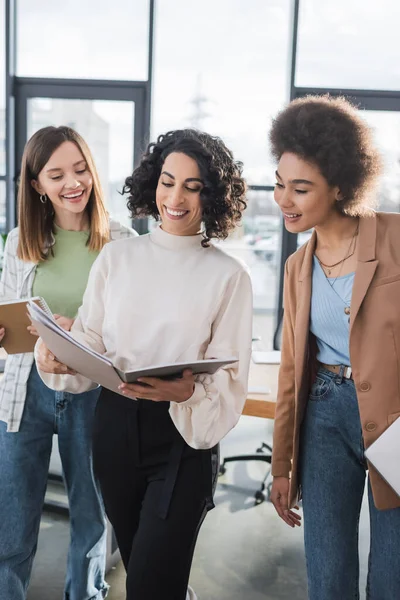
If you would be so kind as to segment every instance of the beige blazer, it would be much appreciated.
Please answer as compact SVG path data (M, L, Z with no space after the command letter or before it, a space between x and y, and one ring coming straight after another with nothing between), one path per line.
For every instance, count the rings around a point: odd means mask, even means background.
M350 357L360 412L364 443L367 449L400 414L400 214L378 213L360 219L358 258L351 303L350 328ZM313 257L316 241L315 231L310 240L287 260L286 264L284 290L284 314L281 363L273 442L272 475L291 478L290 503L293 507L299 497L298 480L299 436L311 384L317 368L315 339L309 331ZM400 498L369 463L370 478L375 505L379 510L400 507Z

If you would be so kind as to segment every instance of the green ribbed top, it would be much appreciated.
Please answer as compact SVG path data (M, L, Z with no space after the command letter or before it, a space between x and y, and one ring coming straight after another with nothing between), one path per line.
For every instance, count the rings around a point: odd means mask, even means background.
M71 318L75 317L82 300L91 267L99 252L90 251L86 245L89 235L89 231L68 231L55 226L55 243L53 248L54 257L50 253L48 259L37 266L32 290L33 296L40 296L44 298L53 312Z

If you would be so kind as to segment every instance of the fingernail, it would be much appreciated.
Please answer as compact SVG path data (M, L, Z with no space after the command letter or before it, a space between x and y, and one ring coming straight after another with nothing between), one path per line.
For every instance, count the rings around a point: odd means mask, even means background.
M67 371L67 367L65 366L63 366L62 369L62 371Z
M289 513L289 511L288 510L284 510L284 514L286 517Z

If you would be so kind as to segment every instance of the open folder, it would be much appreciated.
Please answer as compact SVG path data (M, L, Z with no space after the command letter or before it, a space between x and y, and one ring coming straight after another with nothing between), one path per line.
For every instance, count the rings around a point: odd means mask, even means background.
M39 307L34 302L29 302L28 309L33 324L46 345L59 361L96 383L117 393L122 393L118 388L121 382L134 383L138 378L145 377L172 378L180 376L185 369L189 369L195 374L213 374L222 367L237 362L238 358L230 357L222 359L211 359L151 366L126 372L122 371L115 367L109 359L73 338L71 334L64 330Z

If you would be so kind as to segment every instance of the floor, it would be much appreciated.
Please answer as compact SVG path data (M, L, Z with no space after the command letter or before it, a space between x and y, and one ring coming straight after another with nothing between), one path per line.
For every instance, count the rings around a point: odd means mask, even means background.
M265 463L236 463L228 466L226 474L220 478L216 495L216 507L207 517L200 533L191 574L191 584L200 600L307 600L306 587L305 564L301 529L293 530L286 526L276 515L272 505L267 501L255 507L254 494L266 469ZM42 520L38 551L27 600L62 600L62 594L67 548L69 539L68 521L64 518L45 513ZM271 424L264 420L243 416L238 426L222 444L221 456L252 451L263 441L271 439ZM369 535L366 507L364 503L360 529L361 589L365 587L368 539ZM125 600L123 567L119 564L106 577L112 588L107 600ZM365 598L363 591L361 598Z

